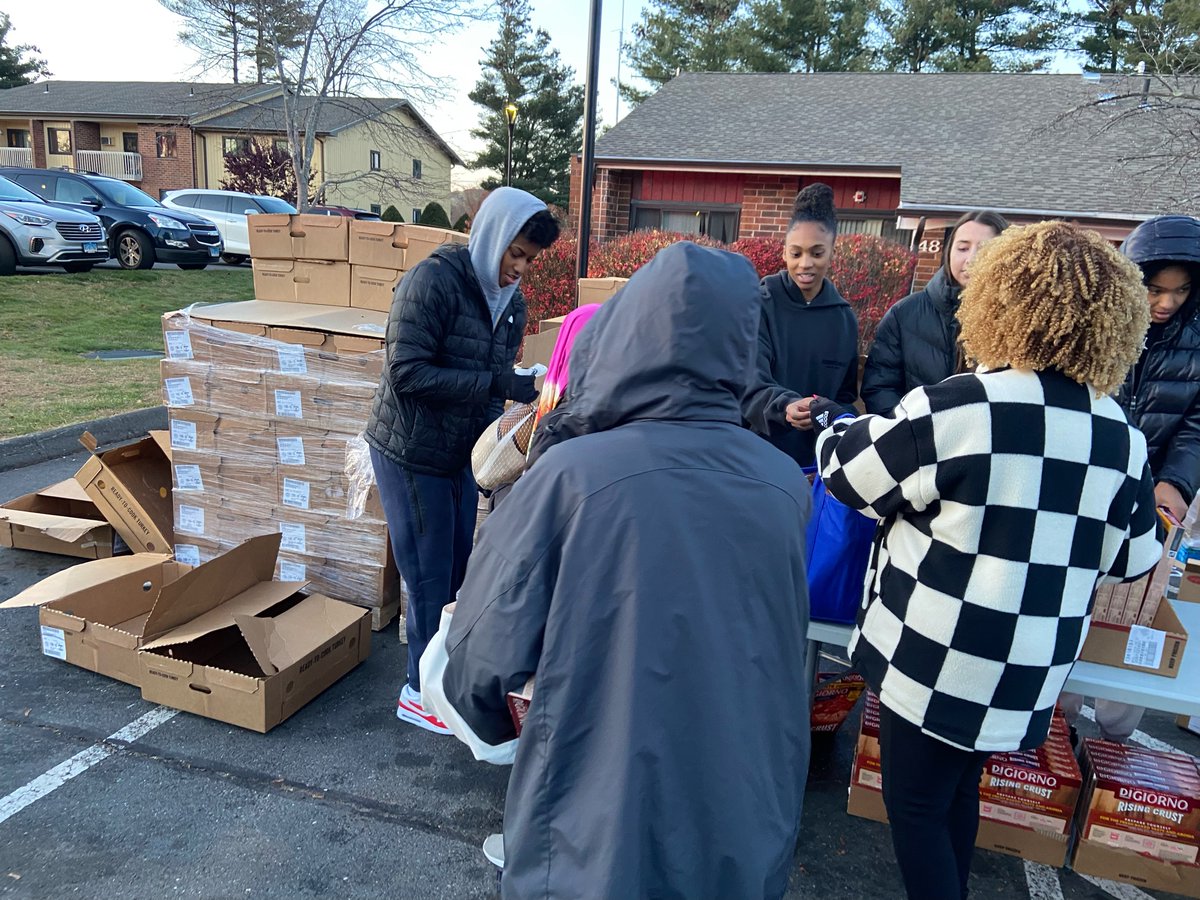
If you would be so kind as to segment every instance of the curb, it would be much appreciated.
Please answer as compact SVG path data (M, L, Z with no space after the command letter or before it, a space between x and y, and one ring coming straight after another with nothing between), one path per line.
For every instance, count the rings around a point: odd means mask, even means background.
M71 455L83 450L78 438L85 431L91 432L101 446L140 437L152 429L167 429L168 421L165 405L152 408L132 411L97 420L74 424L38 433L0 440L0 473Z

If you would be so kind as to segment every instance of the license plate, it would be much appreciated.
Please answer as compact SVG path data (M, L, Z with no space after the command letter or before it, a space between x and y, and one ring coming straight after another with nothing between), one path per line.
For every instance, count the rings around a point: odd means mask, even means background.
M83 242L83 252L88 253L93 253L97 251L98 246L97 242Z
M219 248L215 246L209 248L209 253L211 257L217 257L219 254Z

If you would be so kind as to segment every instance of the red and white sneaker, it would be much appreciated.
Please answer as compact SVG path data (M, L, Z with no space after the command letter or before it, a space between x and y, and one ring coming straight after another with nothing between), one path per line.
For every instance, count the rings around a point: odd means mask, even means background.
M400 695L397 708L397 718L401 720L417 726L434 733L448 735L452 734L451 730L438 718L425 710L421 704L421 695L413 690L409 685L405 684Z

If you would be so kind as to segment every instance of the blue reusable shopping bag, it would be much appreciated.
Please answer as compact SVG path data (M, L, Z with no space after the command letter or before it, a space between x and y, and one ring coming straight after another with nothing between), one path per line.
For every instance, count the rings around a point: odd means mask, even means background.
M806 536L808 567L807 573L811 619L843 623L854 623L862 596L866 572L877 522L841 502L828 492L820 475L816 473L813 484L813 506Z

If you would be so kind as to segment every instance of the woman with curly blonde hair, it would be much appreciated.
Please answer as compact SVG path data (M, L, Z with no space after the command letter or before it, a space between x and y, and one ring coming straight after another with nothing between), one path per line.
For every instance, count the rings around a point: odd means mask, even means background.
M1139 271L1099 236L1061 221L1008 229L980 250L959 310L964 346L981 368L907 393L892 416L838 417L838 406L813 403L819 468L832 495L880 521L858 621L850 643L851 660L880 700L882 785L897 857L909 897L930 900L965 897L978 819L978 787L982 766L990 753L1035 748L1045 740L1058 694L1083 644L1096 581L1132 581L1151 569L1161 555L1145 440L1111 396L1137 357L1149 317Z

